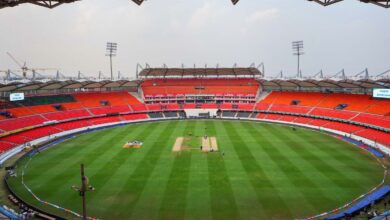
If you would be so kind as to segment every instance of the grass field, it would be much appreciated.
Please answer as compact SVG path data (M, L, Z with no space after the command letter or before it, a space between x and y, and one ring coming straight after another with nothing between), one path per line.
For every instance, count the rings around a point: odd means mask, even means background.
M383 177L383 170L374 158L356 147L324 134L300 128L294 131L289 127L277 125L238 121L200 120L186 120L134 124L95 132L78 136L34 156L26 170L25 183L42 199L76 211L81 213L81 200L78 194L71 189L71 185L80 184L79 169L80 162L86 165L86 173L96 191L88 193L88 215L104 219L290 219L318 214L330 210L351 200L379 183ZM173 153L172 148L176 138L180 136L187 136L190 132L194 138L187 140L189 145L197 147L196 139L204 135L217 136L220 153L203 153L197 150L190 150ZM69 218L70 216L35 201L21 185L20 176L9 179L13 189L27 201L49 211ZM122 149L123 144L130 140L140 140L145 142L141 149ZM18 167L20 173L24 160Z

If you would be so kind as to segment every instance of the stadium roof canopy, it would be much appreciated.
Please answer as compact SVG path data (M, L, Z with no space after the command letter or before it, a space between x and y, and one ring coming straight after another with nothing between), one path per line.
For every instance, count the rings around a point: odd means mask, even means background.
M1 8L10 7L17 6L17 5L25 3L29 3L37 5L48 8L53 8L65 3L71 3L79 0L0 0L0 10ZM390 0L356 0L365 3L370 3L386 8L390 8ZM307 0L309 1L313 1L318 3L324 6L332 5L332 4L343 1L344 0ZM145 1L143 0L130 0L139 5L140 5ZM231 1L234 5L238 3L240 1L238 0L231 0Z
M83 81L75 80L71 80L61 81L53 80L44 82L40 81L22 82L14 82L6 84L0 84L0 93L3 97L8 95L6 93L15 92L23 92L35 94L60 93L67 92L88 90L90 89L94 90L98 89L103 90L118 90L128 88L133 88L133 91L137 91L138 86L142 83L142 80L120 80L116 81L106 80L99 81L87 80ZM337 90L344 89L357 89L362 91L374 88L390 88L390 78L381 78L383 79L373 80L369 79L353 80L348 79L344 80L326 79L291 79L287 80L279 79L258 79L263 88L267 89L268 88L276 89L295 90L297 89L319 91L324 88Z
M390 88L390 79L383 79L375 80L367 79L355 80L347 79L343 80L327 79L317 79L319 80L313 79L288 79L290 80L276 79L271 80L259 79L260 83L265 87L278 87L282 88L295 87L310 89L308 88L334 88L341 89L345 88L352 89L356 88L359 89L385 88Z
M40 81L32 81L27 83L21 82L15 82L7 84L0 84L0 92L20 92L33 90L40 91L55 90L78 89L92 89L113 88L134 87L138 87L142 81L138 80L123 80L113 81L109 80L95 81L90 80L82 81L75 80L57 81L53 80L53 81L42 82Z
M153 78L186 77L261 77L262 73L257 68L253 67L244 68L242 67L235 67L233 68L146 68L142 70L138 75L142 78Z

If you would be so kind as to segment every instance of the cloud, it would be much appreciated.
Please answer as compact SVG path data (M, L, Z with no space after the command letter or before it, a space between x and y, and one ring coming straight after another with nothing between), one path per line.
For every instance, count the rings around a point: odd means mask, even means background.
M199 8L195 10L190 19L189 22L188 26L192 29L199 29L207 26L211 23L215 23L218 18L223 17L223 8L219 5L218 5L216 1L205 1L203 5Z
M255 11L255 12L247 16L245 20L247 22L245 23L251 24L258 23L275 19L276 18L279 16L279 9L275 8L269 8L271 9L261 10Z

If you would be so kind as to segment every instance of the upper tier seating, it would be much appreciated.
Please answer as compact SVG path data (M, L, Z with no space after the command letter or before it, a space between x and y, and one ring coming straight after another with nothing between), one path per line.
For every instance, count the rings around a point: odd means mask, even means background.
M342 104L348 104L348 106L344 109L347 110L363 112L367 110L369 106L375 102L375 100L371 98L372 97L368 95L364 95L346 94L333 93L331 94L327 94L327 96L319 103L318 107L330 108L334 109L337 105Z
M39 96L25 97L25 99L21 101L18 101L14 102L20 104L18 105L29 106L46 105L63 103L74 102L75 102L75 100L73 96L69 95L51 95L49 96Z
M261 103L266 104L276 104L287 105L291 105L292 101L295 100L300 100L299 105L302 106L317 106L321 101L321 100L325 98L327 94L323 93L297 92L288 92L272 91L266 98L261 101Z
M40 114L45 113L58 111L51 105L40 105L38 106L32 106L28 107L31 111L37 113L35 114Z
M149 96L172 94L170 95L185 94L212 94L216 95L227 94L249 94L256 95L257 91L259 87L259 83L253 79L155 79L151 80L145 80L141 86L145 96L151 95Z
M33 111L27 107L19 107L17 108L6 109L6 111L10 112L13 116L18 117L30 115L33 115L37 113Z
M96 107L100 107L102 106L101 101L107 101L109 106L131 105L138 104L142 104L140 101L133 96L128 93L129 92L120 91L120 92L98 93L97 92L91 93L82 93L74 94L74 96L78 102L80 102L84 107L91 108Z
M280 105L275 104L271 106L270 111L283 112L290 112L294 113L305 114L309 112L312 108L308 107L298 106Z
M335 109L337 105L344 104L348 105L342 110L346 110L360 112L364 112L383 115L390 114L390 100L375 99L368 95L348 94L330 93L308 92L287 92L273 91L264 99L260 102L261 104L292 105L293 101L298 101L298 106L305 106L318 107L330 109ZM340 115L344 113L336 114L330 113L329 111L321 110L316 109L313 113L317 115L327 116L330 114L335 117L340 118L347 119L353 117L352 113L345 113L344 115Z
M53 107L54 104L65 105L65 103L69 103L69 105L75 104L75 99L70 95L52 95L50 96L40 96L26 97L24 101L8 102L3 102L3 110L10 112L14 117L18 117L39 114L58 111Z
M82 109L83 107L81 103L77 102L71 102L69 103L61 103L63 110L69 110L78 109Z

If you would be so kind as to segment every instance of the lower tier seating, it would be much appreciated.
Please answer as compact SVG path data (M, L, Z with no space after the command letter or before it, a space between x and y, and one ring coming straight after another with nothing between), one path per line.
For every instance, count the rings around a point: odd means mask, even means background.
M0 153L2 153L9 150L10 149L11 149L16 146L16 144L2 141L0 141Z
M131 111L128 105L123 105L119 106L111 106L107 107L95 108L89 109L91 113L93 113L95 115L101 115L113 113L121 113L129 112Z
M78 118L86 117L91 116L87 110L83 109L80 109L78 110L63 111L52 113L44 114L43 116L48 119L51 120L58 120L58 121L71 119Z
M35 116L28 116L20 118L16 118L8 119L0 121L0 129L4 130L5 131L11 131L27 127L41 124L45 121L47 121L42 117L38 115L33 115Z
M353 121L360 122L364 123L378 126L386 128L390 128L390 117L386 116L382 116L376 115L360 113L357 117L353 118Z

